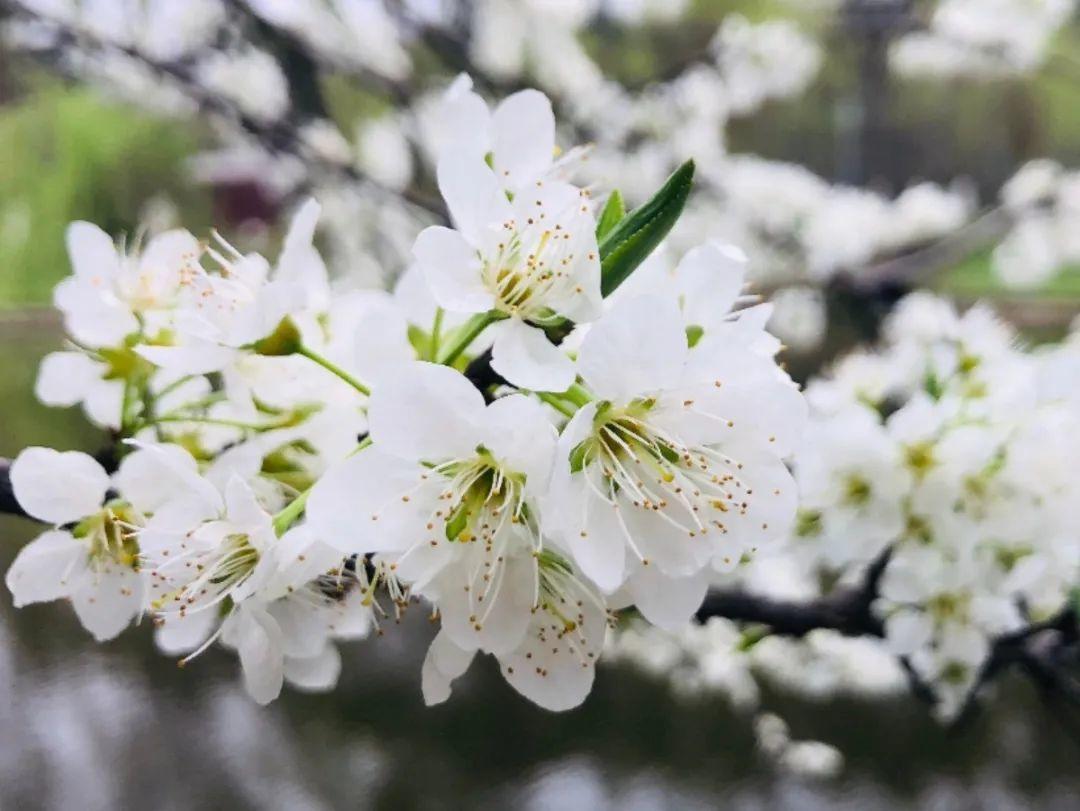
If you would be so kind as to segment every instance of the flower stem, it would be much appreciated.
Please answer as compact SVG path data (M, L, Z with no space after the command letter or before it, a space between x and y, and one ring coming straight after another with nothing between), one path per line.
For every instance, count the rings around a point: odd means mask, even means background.
M562 397L546 392L534 392L539 399L548 404L567 417L573 417L578 409L572 404L567 402Z
M442 307L437 307L435 312L430 336L429 347L429 360L436 361L439 351L439 345L441 338L441 330L444 317L444 311Z
M582 407L593 400L592 395L580 384L575 382L565 393L561 395L564 399L568 400L578 407Z
M446 347L441 349L437 357L437 362L444 365L451 365L488 326L507 317L495 310L482 313L475 314L454 333Z
M245 430L260 431L271 430L276 428L287 427L292 421L291 414L289 420L261 424L229 419L194 416L187 416L179 414L172 414L159 417L147 423L147 425L174 422L202 424L236 428Z
M296 353L306 357L346 382L355 389L366 396L371 394L370 388L361 382L344 370L326 358L307 347L302 344Z

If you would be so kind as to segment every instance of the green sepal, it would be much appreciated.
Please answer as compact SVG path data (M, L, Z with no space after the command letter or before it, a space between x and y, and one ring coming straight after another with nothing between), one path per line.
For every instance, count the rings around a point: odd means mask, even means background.
M457 539L467 527L469 515L468 506L463 499L454 509L446 523L445 528L446 537L449 541L453 541Z
M291 317L285 316L272 333L252 344L252 348L256 354L267 356L285 356L297 353L302 347L302 339L299 329Z
M596 228L596 237L599 243L626 217L625 203L620 192L616 189L611 192L600 214Z
M571 451L569 455L569 465L571 473L577 473L583 470L589 446L589 440L586 439L576 445Z
M600 241L599 252L601 263L601 292L605 298L616 290L664 239L680 216L692 186L695 165L691 159L678 168L651 199L625 217Z
M699 325L693 324L687 326L685 330L689 349L693 348L697 345L704 334L704 328Z

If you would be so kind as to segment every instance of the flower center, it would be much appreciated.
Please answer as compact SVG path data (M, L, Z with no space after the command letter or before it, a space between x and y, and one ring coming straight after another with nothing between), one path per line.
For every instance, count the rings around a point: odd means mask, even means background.
M184 562L186 566L193 566L197 575L178 589L154 601L153 607L159 610L169 603L179 603L180 613L208 608L230 597L231 592L250 577L259 561L260 553L251 542L250 537L244 533L233 533L226 536L210 550Z
M74 536L83 540L87 545L91 568L98 571L116 564L137 570L139 565L139 549L135 534L136 524L135 517L128 505L120 503L108 504L102 511L85 519L76 526L73 532Z
M601 499L616 507L623 501L651 513L692 537L715 532L725 535L732 516L746 516L754 492L740 478L742 463L707 445L685 445L647 419L656 402L653 398L642 398L618 409L605 401L597 409L591 434L571 451L569 459L571 472L583 472L586 484ZM636 553L631 532L623 531L629 543Z
M524 475L504 470L485 447L479 445L475 458L448 462L433 468L449 481L438 497L444 504L436 510L435 517L445 522L445 533L448 540L467 542L479 539L489 543L507 523L518 524L528 519L524 496Z
M497 310L512 316L541 321L554 317L550 305L553 298L569 293L582 291L569 272L576 256L573 251L571 234L559 225L541 230L530 228L524 233L518 231L515 222L504 223L504 233L494 254L484 258L482 275L485 286L495 296ZM536 222L530 218L530 227Z

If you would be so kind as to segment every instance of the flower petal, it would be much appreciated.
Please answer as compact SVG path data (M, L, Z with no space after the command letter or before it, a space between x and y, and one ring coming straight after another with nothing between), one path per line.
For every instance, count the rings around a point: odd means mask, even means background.
M104 286L114 280L120 271L120 259L112 238L99 227L91 223L83 221L75 221L68 226L65 236L69 258L76 276L87 281L96 286Z
M553 392L564 392L574 383L575 372L573 363L560 349L549 341L542 330L531 326L514 317L498 325L498 332L494 342L491 365L493 369L511 383L519 387L536 391Z
M578 370L588 384L599 397L621 402L673 385L678 379L688 351L684 325L676 302L668 296L642 296L620 302L591 327L582 344L578 360Z
M303 658L287 657L284 661L284 676L294 688L308 692L326 692L332 690L337 684L341 670L341 659L339 651L334 644L326 642L320 652L314 656Z
M31 447L22 451L11 466L10 476L14 494L20 505L31 516L50 523L63 524L79 520L98 511L101 507L109 486L109 477L99 463L87 454L73 451L62 453L49 448Z
M42 404L55 407L70 407L82 401L88 387L102 376L104 366L83 353L76 351L52 352L43 358L39 367L35 388L35 395Z
M440 159L437 168L438 186L448 207L455 226L473 246L484 244L486 235L493 227L497 228L510 219L512 210L504 191L496 176L480 156L460 155L451 152Z
M94 568L72 595L72 604L83 626L100 642L109 640L120 634L142 610L144 602L143 582L138 572L127 566L111 562L106 568Z
M493 308L495 298L483 283L481 261L475 248L457 231L440 226L430 226L419 234L413 248L413 254L422 270L432 294L440 306L454 312L483 312Z
M639 565L636 572L627 580L627 589L637 608L650 623L666 630L678 630L685 626L701 605L709 585L709 576L707 570L688 577L676 578L668 577L656 566Z
M6 574L5 582L13 597L14 606L19 607L32 603L49 601L69 596L74 584L85 575L88 555L86 545L77 540L68 532L61 530L52 530L44 533L21 549Z
M430 706L444 702L449 698L451 691L451 683L466 671L474 658L475 651L471 650L466 651L456 646L445 632L439 631L428 650L422 668L422 688L425 704Z
M280 631L272 618L263 610L253 607L239 610L237 632L237 647L242 667L245 686L248 692L257 703L265 705L276 699L280 693L284 675L284 661L282 651Z
M485 405L483 396L467 378L449 367L423 362L415 362L400 367L397 375L383 382L372 394L369 406L369 425L371 438L382 450L405 459L435 462L472 455L480 439L479 428L483 421Z
M497 106L492 117L492 149L496 176L505 187L519 187L534 180L551 167L555 151L555 119L550 100L538 90L528 89L510 95Z

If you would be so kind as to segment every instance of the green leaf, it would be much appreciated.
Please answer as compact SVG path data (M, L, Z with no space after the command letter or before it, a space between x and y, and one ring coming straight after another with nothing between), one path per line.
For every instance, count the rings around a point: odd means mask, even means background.
M626 215L625 204L620 192L616 189L611 192L602 210L596 226L596 237L599 243L612 231Z
M666 236L680 216L692 186L695 165L691 159L678 168L650 200L622 219L600 242L599 251L601 262L601 288L603 296L608 297L644 261Z

